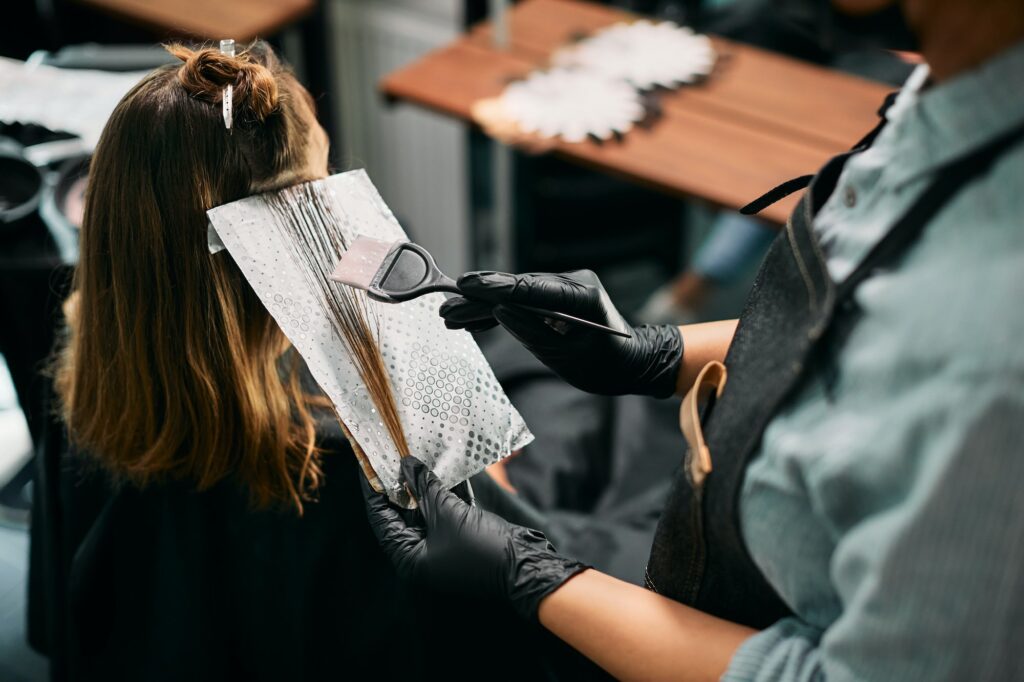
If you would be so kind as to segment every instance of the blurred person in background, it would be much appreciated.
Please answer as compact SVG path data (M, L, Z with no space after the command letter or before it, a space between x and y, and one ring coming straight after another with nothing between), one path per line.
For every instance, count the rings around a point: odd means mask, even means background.
M898 7L890 6L875 12L854 15L820 0L729 0L713 2L676 2L639 3L638 8L681 19L706 32L863 77L898 86L906 80L912 68L903 56L893 51L911 49L915 45ZM654 292L634 316L637 321L650 324L672 323L684 324L703 320L717 292L753 276L753 267L760 262L777 232L776 228L754 218L730 212L722 212L714 217L708 234L702 241L687 269Z

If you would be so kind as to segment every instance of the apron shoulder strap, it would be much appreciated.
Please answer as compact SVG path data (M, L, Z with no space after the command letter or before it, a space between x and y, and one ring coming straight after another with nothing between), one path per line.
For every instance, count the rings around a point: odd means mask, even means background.
M809 186L815 175L800 176L784 182L765 193L739 209L740 214L753 215L786 197ZM862 138L842 156L848 156L861 151L870 147L887 122L885 115L896 99L899 91L895 91L888 94L877 112L880 120L873 129Z

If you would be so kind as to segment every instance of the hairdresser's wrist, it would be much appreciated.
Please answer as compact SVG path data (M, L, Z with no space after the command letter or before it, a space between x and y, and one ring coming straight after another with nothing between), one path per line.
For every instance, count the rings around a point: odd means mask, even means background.
M559 554L540 531L514 525L509 541L510 551L514 558L509 564L513 569L508 588L508 598L518 614L526 620L536 623L541 602L576 575L591 567L575 559Z
M684 349L683 338L678 327L671 325L643 325L632 329L636 344L638 361L635 369L639 371L635 374L634 384L630 393L651 396L657 398L666 398L676 393L683 363Z
M711 362L724 362L736 330L738 321L734 319L685 325L678 328L685 350L677 369L676 394L683 395L688 392L705 366Z

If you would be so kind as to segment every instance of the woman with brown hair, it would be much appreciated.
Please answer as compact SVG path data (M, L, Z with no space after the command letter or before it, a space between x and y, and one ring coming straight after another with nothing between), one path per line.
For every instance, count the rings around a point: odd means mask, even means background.
M358 487L359 467L335 417L294 351L226 252L208 253L206 210L252 194L326 176L328 140L315 118L313 99L264 43L256 43L235 58L211 49L168 48L182 61L146 76L116 107L94 155L73 294L66 304L68 338L55 366L55 383L70 445L62 461L60 518L44 520L55 530L48 643L56 679L195 679L447 678L488 665L494 637L533 648L537 632L514 623L499 606L485 626L463 627L464 604L444 597L452 617L403 642L403 661L394 660L399 634L416 627L421 605L436 598L399 582L367 526ZM533 656L530 663L505 662L509 677L535 678L540 672ZM234 91L230 130L222 118L222 93L229 84Z
M289 344L225 251L211 257L206 245L207 209L259 192L327 175L327 136L316 120L310 95L259 44L245 57L235 60L210 49L195 52L177 45L169 49L186 63L177 68L159 70L128 93L113 114L93 157L74 294L65 307L71 334L58 364L57 383L66 422L76 444L91 451L118 478L143 485L166 477L194 481L199 489L210 488L231 473L248 486L257 505L286 504L301 512L303 500L316 489L320 474L310 407L317 399L302 392L294 362L280 380L280 359ZM236 114L230 131L221 122L220 96L228 83L233 83Z

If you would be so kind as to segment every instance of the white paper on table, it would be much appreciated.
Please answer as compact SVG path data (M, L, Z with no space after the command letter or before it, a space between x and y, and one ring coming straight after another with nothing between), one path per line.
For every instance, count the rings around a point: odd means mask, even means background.
M713 44L707 36L695 33L690 29L667 21L657 22L640 20L633 22L621 22L605 28L578 42L562 48L552 55L551 62L557 66L581 69L613 79L625 81L637 88L644 90L656 87L671 88L696 81L709 75L713 70L717 57Z

